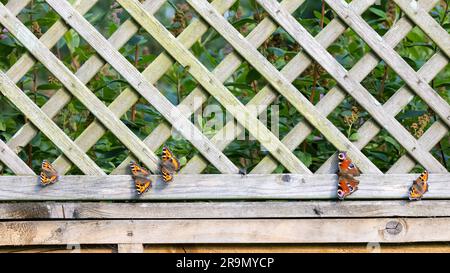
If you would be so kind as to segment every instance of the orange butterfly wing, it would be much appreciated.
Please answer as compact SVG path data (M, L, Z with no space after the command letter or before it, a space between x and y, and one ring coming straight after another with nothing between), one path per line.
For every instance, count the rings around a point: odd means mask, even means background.
M149 176L150 176L150 172L146 169L133 162L130 163L130 168L135 185L137 192L139 195L144 193L149 190L148 189L152 187L152 182Z
M410 188L409 193L409 199L412 200L420 200L423 196L428 190L428 172L426 169L417 179L413 181L413 184Z
M164 146L162 150L162 164L168 168L172 169L175 172L179 171L180 167L180 164L178 160L174 155L170 149L166 146Z
M161 167L161 171L162 177L164 182L168 183L173 181L173 174L168 170L164 167Z
M359 181L353 178L342 176L343 177L339 177L339 179L337 193L339 199L342 200L346 197L354 192L358 189Z
M339 173L340 175L344 175L359 176L360 174L360 170L356 166L351 160L346 153L347 152L341 152L338 154L338 158L339 162L338 165L339 169Z
M164 182L168 183L172 181L173 181L173 174L178 171L180 170L180 164L178 160L173 154L171 150L166 146L164 146L162 150L161 164L160 169L162 176Z
M50 163L49 161L45 160L44 160L41 165L40 181L41 185L46 186L53 183L57 182L59 177L57 172L54 168Z

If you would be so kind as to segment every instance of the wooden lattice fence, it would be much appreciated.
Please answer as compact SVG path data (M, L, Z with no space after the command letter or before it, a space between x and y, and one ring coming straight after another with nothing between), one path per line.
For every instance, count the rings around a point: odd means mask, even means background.
M6 5L0 4L0 22L28 51L7 71L0 71L0 92L30 120L6 143L0 140L0 159L16 176L0 176L0 201L15 201L0 203L0 245L120 244L124 250L141 250L142 244L161 243L328 243L450 241L450 176L444 166L429 152L441 139L448 136L450 121L450 105L428 84L448 63L450 51L450 35L427 13L437 4L438 0L394 0L404 13L382 38L362 19L361 14L374 4L376 0L325 1L337 15L315 38L291 15L305 0L257 0L268 14L245 38L222 16L237 0L186 0L199 16L175 38L153 15L167 0L117 0L133 19L126 21L107 39L82 16L98 2L94 0L45 0L61 18L38 39L16 16L29 4L30 0L10 0ZM359 190L342 202L336 202L336 153L313 174L293 152L315 128L338 150L346 150L362 172ZM199 151L181 170L172 184L166 185L155 175L156 184L152 190L138 199L128 169L131 160L140 161L154 173L158 170L159 158L155 153L172 134L174 128ZM57 184L45 188L39 187L36 173L17 155L39 132L44 134L64 153L52 163L62 176ZM255 105L260 113L281 95L305 118L280 140L249 110ZM36 63L40 63L64 85L40 109L16 84ZM246 129L270 153L245 176L222 151ZM141 74L118 50L137 32L140 27L148 32L165 50ZM440 49L416 72L393 49L417 25ZM73 74L50 50L69 29L76 31L98 54L91 57ZM338 83L314 106L291 83L316 60ZM278 27L283 28L303 49L280 71L256 50ZM199 84L178 106L174 106L154 85L175 62L180 63ZM385 174L360 151L382 130L386 130L407 152ZM244 61L251 64L269 83L244 106L223 84ZM326 118L348 95L372 116L358 130L359 139L351 141ZM381 59L402 78L405 84L382 105L359 83L376 67ZM211 28L215 29L234 49L210 72L188 49ZM109 176L86 153L106 132L111 132L131 153ZM166 119L142 141L120 119L142 96ZM238 122L229 121L214 137L208 138L190 121L190 117L212 95ZM395 117L415 96L420 97L439 117L419 139L415 139ZM326 49L350 27L372 50L347 71ZM80 101L96 118L79 137L72 141L52 120L73 98ZM86 85L106 63L114 68L130 85L107 107ZM430 172L430 189L423 201L412 203L406 201L409 187L418 174L409 173L418 163ZM213 165L222 174L200 174L209 164ZM77 166L85 175L64 175L73 165ZM280 163L290 173L272 174ZM159 202L104 203L99 201L130 201L134 200ZM214 202L184 202L184 201L216 200ZM291 200L287 202L268 201L276 199Z

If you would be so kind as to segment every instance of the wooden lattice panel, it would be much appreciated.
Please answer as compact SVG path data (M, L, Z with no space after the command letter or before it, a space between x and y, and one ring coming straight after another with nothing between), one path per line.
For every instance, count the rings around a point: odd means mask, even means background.
M450 54L450 35L427 13L437 4L438 0L394 0L404 13L382 37L365 22L361 16L376 0L353 0L349 4L339 0L325 0L338 16L314 37L291 15L305 0L256 0L267 14L247 36L243 36L222 16L237 0L186 0L202 19L195 19L176 37L157 20L155 14L167 0L117 0L133 19L127 20L107 39L83 17L98 1L92 0L78 0L72 5L69 1L53 0L45 1L61 18L38 39L17 17L31 0L10 0L6 5L0 4L0 22L28 51L7 71L0 71L0 92L28 118L28 122L6 143L0 140L0 159L16 176L0 176L0 201L54 200L128 200L137 198L127 169L132 160L140 161L154 173L158 170L159 158L155 153L171 136L173 129L178 132L200 152L189 160L169 186L165 185L154 176L159 183L140 200L278 199L336 199L336 152L314 173L292 152L316 129L338 150L345 150L362 171L360 189L348 199L405 199L411 182L418 174L408 174L418 163L430 171L430 192L424 197L430 199L450 199L450 176L445 168L429 151L448 134L450 123L450 104L428 85L448 63ZM94 230L99 226L73 221L65 237L50 243L110 243L114 236L125 249L127 243L196 242L193 234L185 233L171 239L163 234L183 224L206 233L210 224L221 225L222 230L199 240L206 243L223 242L330 242L334 239L313 231L320 226L339 226L332 220L315 220L314 224L304 219L283 220L292 237L265 237L274 227L266 220L242 220L242 225L237 226L225 219L210 220L137 221L131 225L137 230L145 226L167 225L163 232L131 239L123 232L127 230L128 220L101 223L103 228L112 234L101 242L89 237L77 238L79 230ZM37 176L18 154L39 132L48 137L63 153L52 163L62 176L58 183L44 189L37 187ZM284 98L305 118L280 140L262 123L251 109L256 106L262 112L280 96ZM38 61L64 85L42 107L38 107L16 84ZM416 72L394 49L416 25L438 46L439 50ZM246 175L240 174L240 170L223 152L246 129L269 153ZM65 66L50 49L72 28L97 52L74 73ZM406 153L385 174L360 151L383 129L405 149ZM141 73L119 51L141 28L147 31L165 50ZM315 106L291 83L314 62L324 68L337 82ZM358 130L359 139L351 142L327 117L349 95L371 116ZM257 50L279 27L285 30L303 49L279 71ZM383 104L376 100L360 82L378 65L381 59L406 82ZM182 65L198 84L176 107L154 86L175 62ZM111 132L131 153L109 176L86 154L107 132ZM415 96L420 97L439 118L419 139L415 139L395 117ZM214 29L234 49L211 72L190 52L190 48L210 29ZM267 84L245 105L228 90L224 83L245 61L266 79ZM142 97L166 119L141 141L120 119ZM189 119L211 96L217 101L239 122L229 121L212 137L206 137ZM52 120L75 97L97 118L74 140L70 139ZM372 49L347 71L327 50L349 27ZM130 85L107 106L86 85L108 63ZM413 232L403 231L401 239L378 234L378 226L385 226L384 219L366 219L361 228L372 227L370 235L354 238L341 237L339 242L396 241L420 241L416 234L434 234L424 230L419 219L410 219L407 224ZM60 221L29 223L40 227L39 232L31 241L1 239L0 244L37 244L47 240L47 232L64 224ZM393 209L380 217L419 215L405 212L401 204L389 201ZM235 216L243 218L275 217L270 205L258 215ZM226 241L216 237L224 230L243 234ZM74 164L86 175L64 176ZM444 229L449 220L444 218L434 221L435 230ZM342 234L360 220L349 219L340 228ZM201 174L209 164L213 165L221 174ZM449 239L448 233L438 233L428 240L435 241ZM325 212L327 217L346 217L356 215L341 213ZM289 173L272 174L281 163ZM446 204L437 204L446 211L443 216L450 215ZM308 218L300 213L286 218ZM227 215L232 218L233 207L227 207ZM252 234L255 225L265 229ZM381 216L359 213L357 217ZM436 212L422 215L419 216L436 216ZM58 215L55 219L71 218ZM12 210L0 207L8 214Z

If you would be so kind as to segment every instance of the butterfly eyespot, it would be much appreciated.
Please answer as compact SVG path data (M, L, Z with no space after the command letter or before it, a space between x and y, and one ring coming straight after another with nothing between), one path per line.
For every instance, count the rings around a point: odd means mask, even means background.
M352 163L350 163L348 168L351 169L352 169L356 166Z
M346 154L344 152L340 152L338 155L338 159L340 160L344 160L346 158Z

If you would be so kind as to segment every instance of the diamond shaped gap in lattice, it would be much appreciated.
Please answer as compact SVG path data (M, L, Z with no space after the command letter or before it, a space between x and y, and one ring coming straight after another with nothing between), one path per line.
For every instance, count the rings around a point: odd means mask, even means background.
M94 158L99 167L101 167L108 175L128 156L129 152L127 148L110 132L108 131L91 147L87 153L91 158Z
M155 85L160 92L174 105L178 105L190 95L190 100L196 101L195 105L197 105L203 101L203 95L191 95L191 93L197 88L202 88L198 83L192 76L189 72L189 68L181 65L176 61L173 65L169 66L169 68L158 80ZM198 94L205 94L205 91L197 90ZM159 71L160 74L165 71ZM192 106L188 103L188 107Z
M251 101L255 96L258 93L265 88L269 87L268 83L264 77L246 61L242 61L240 65L224 83L224 85L239 101L245 105Z
M380 103L384 103L388 101L399 89L405 85L405 84L402 78L398 76L396 72L391 68L383 61L380 61L376 67L361 81L361 83L373 97L377 99Z
M426 103L417 96L413 96L415 97L404 107L402 109L396 116L396 119L417 139L419 139L431 125L435 122L438 117Z
M355 33L351 28L347 28L342 35L338 36L340 37L328 47L327 50L344 68L348 70L352 68L365 54L371 51L370 47L364 42L362 38Z
M416 71L417 71L439 50L437 46L421 29L416 26L409 32L406 36L395 48L396 52Z
M383 172L388 171L395 162L408 152L383 128L361 151Z
M75 30L71 29L65 33L51 49L50 49L53 53L71 72L76 73L86 62L89 59L97 53Z
M361 15L364 20L381 36L385 35L386 33L396 22L402 16L402 12L398 6L396 5L394 1L388 0L390 1L377 1L370 7L365 11Z
M301 50L300 46L282 27L278 27L275 31L257 50L275 67L279 70L283 69L289 61L298 54Z
M304 1L292 14L299 22L312 36L316 36L320 31L328 25L330 21L336 17L332 10L325 1Z
M62 86L58 79L39 62L36 62L20 79L16 84L37 106L41 108L45 104L49 101L49 100Z
M34 35L38 38L42 37L53 24L61 18L45 1L28 1L28 5L20 11L17 17L23 24L29 28Z

